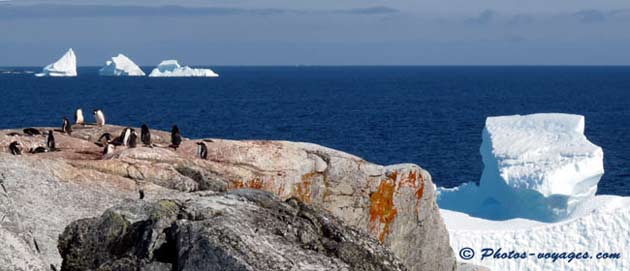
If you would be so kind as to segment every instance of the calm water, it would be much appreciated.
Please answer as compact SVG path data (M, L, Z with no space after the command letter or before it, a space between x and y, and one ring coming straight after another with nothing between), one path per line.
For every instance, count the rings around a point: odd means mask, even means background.
M35 126L59 126L63 115L73 116L74 108L82 107L86 112L95 107L103 108L110 123L138 126L145 122L152 128L167 130L176 122L186 137L214 137L238 139L277 139L312 142L349 152L381 164L412 162L428 168L438 186L454 186L462 182L478 180L483 168L478 150L485 118L492 115L521 114L541 112L562 112L586 115L586 133L590 140L604 149L606 173L599 187L599 194L630 195L630 107L630 67L214 67L221 77L217 79L183 78L104 78L96 75L97 68L80 68L78 78L36 78L32 75L0 74L0 128ZM12 70L39 70L39 68L8 68Z

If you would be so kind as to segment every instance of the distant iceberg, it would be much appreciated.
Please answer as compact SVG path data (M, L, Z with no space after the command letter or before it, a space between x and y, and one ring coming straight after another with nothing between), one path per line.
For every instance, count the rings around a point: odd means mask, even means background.
M111 58L111 60L106 61L106 65L99 70L99 75L104 76L145 76L145 73L129 58L122 54L118 54L117 56Z
M149 75L149 77L217 77L220 76L210 69L195 69L188 66L181 67L177 60L164 60L155 68L152 71Z
M40 77L44 76L61 77L72 77L77 76L76 65L76 55L71 47L61 58L54 63L50 64L43 68L42 73L37 73L36 76Z

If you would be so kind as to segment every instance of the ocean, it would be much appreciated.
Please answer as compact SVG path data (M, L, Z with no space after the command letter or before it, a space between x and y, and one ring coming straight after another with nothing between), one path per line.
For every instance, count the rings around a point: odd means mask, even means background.
M111 124L138 126L146 122L151 128L167 130L175 123L179 126L184 136L192 138L207 137L238 139L269 139L311 142L348 152L380 164L415 163L427 169L438 186L454 187L464 182L479 181L483 165L479 153L481 134L486 116L551 112L572 113L586 115L586 137L604 149L606 173L599 184L598 194L630 195L630 67L356 67L211 67L222 76L218 78L146 78L101 77L97 75L98 67L82 67L77 78L39 78L21 72L42 70L34 67L0 68L0 128L40 126L61 126L63 115L72 119L75 108L82 107L89 122L92 108L102 108ZM151 67L142 67L147 73Z

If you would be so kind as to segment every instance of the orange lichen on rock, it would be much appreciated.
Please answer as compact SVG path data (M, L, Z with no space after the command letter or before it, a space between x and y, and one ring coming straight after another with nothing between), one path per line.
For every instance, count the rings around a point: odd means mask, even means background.
M228 190L234 190L243 188L258 189L263 189L264 187L264 182L259 177L255 177L249 181L243 182L242 180L238 179L231 180L228 184Z
M383 243L390 230L391 224L393 223L397 213L394 203L394 193L396 189L397 172L393 172L387 179L382 180L376 192L372 193L370 196L370 233L378 235L378 240Z
M412 171L408 174L407 178L402 178L400 182L400 186L403 187L401 186L417 187L417 182L416 184L417 178L417 176L416 171Z
M311 196L311 192L312 178L315 176L319 174L320 173L314 172L310 172L312 173L307 173L303 175L302 175L300 183L297 184L296 189L296 196L301 200L306 203L311 203L312 199Z

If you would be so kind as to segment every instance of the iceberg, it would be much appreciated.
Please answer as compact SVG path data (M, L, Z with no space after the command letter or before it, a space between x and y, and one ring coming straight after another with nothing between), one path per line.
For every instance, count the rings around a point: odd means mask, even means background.
M149 75L149 77L217 77L220 76L210 69L195 69L188 66L181 67L177 60L164 60L155 68L152 71Z
M145 76L145 73L130 59L126 56L122 54L118 54L117 56L111 58L111 60L106 61L106 65L99 70L99 75L104 76Z
M585 120L583 116L553 113L494 117L487 118L482 134L481 154L484 166L479 185L472 182L453 188L437 188L437 199L441 214L448 229L451 246L459 260L487 267L493 270L629 270L630 258L617 255L630 246L630 240L626 237L630 229L630 197L596 195L597 185L604 172L602 149L588 140L584 134Z
M72 77L77 76L76 65L76 55L71 47L60 59L55 62L44 67L41 73L37 73L36 76L40 77L44 76L61 77Z
M585 122L584 117L578 115L549 113L541 114L489 117L483 130L480 151L484 167L479 186L468 184L452 189L440 189L439 203L441 208L461 211L479 217L491 219L508 219L518 217L550 222L560 220L567 217L577 205L593 197L597 190L597 185L604 172L603 165L603 150L589 141L584 134Z

